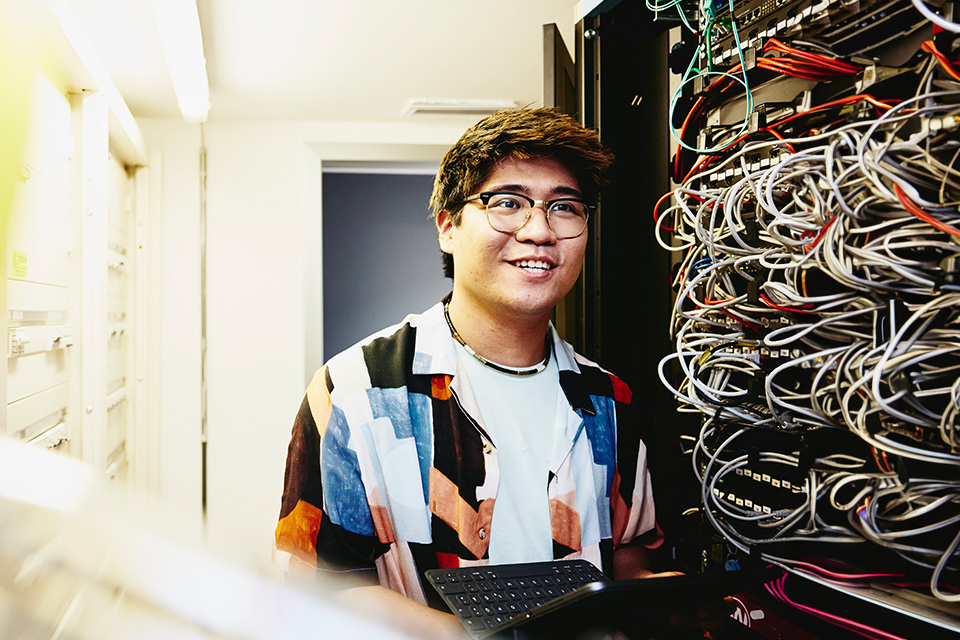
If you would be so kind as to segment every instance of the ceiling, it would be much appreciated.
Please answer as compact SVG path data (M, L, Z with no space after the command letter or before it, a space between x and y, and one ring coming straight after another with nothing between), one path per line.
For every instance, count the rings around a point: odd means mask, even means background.
M278 119L391 122L405 120L404 109L412 98L471 100L482 99L511 100L521 106L540 103L542 76L542 24L557 23L565 41L571 48L577 0L276 0L198 0L211 97L210 119ZM68 0L135 117L181 118L165 63L149 0Z

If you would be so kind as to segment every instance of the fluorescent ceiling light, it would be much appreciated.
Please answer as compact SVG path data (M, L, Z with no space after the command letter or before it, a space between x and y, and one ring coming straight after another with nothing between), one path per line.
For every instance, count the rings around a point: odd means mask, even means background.
M475 100L415 98L408 102L403 114L407 117L421 115L448 115L485 116L493 113L501 109L516 107L516 102L508 100Z
M199 18L196 0L151 0L152 6L167 64L177 97L179 107L185 120L189 122L205 122L209 109L209 88Z

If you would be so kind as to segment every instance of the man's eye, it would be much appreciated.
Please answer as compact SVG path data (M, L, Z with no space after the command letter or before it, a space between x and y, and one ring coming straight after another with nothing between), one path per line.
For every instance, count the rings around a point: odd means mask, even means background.
M498 196L491 199L488 205L491 208L509 211L522 209L523 205L520 199L508 196Z
M550 213L554 214L571 215L580 216L584 214L585 207L580 203L573 201L556 201L550 204Z

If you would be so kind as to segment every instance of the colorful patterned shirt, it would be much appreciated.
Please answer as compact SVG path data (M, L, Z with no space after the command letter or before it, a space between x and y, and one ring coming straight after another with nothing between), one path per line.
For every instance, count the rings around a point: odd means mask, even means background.
M380 584L424 604L438 604L422 586L420 577L426 569L487 564L491 519L499 481L497 449L484 429L471 391L458 367L457 353L439 303L421 315L412 315L335 356L313 377L296 419L288 452L280 518L276 530L276 558L290 573L314 578L328 571L375 575ZM663 537L656 524L651 486L639 421L632 417L631 392L622 381L575 353L550 327L562 388L569 404L558 416L549 478L545 478L550 508L554 558L586 558L610 574L614 549L625 544L659 545Z

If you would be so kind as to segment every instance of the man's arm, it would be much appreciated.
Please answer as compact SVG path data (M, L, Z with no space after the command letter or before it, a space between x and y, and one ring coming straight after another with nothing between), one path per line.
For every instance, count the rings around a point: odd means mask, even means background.
M649 557L644 547L639 545L629 545L617 548L613 555L613 576L616 580L683 575L679 572L674 571L659 573L654 573L650 568Z
M736 608L730 597L702 603L696 611L671 611L670 622L675 625L697 627L707 630L719 630ZM613 556L613 569L614 579L654 578L683 575L683 572L671 571L656 573L651 570L648 555L643 547L639 545L622 546L615 550Z

